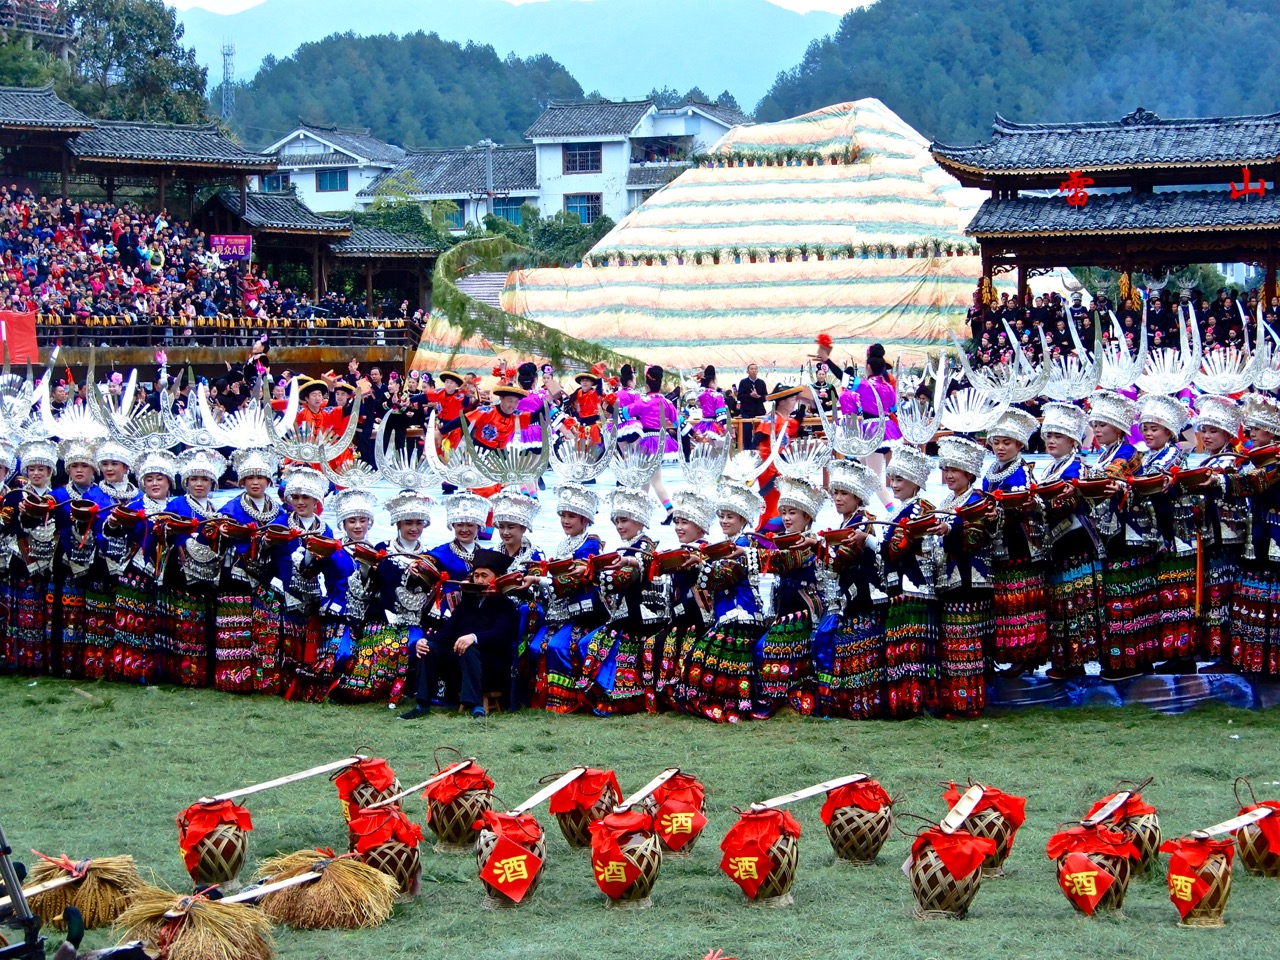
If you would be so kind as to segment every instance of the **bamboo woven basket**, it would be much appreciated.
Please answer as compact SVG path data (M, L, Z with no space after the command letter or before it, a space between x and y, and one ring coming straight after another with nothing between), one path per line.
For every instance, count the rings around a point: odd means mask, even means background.
M225 893L235 892L241 886L238 877L247 856L249 843L249 833L233 823L221 823L193 845L192 849L199 858L195 867L188 870L196 887L217 886Z
M1113 882L1095 906L1094 913L1103 912L1117 912L1122 909L1132 874L1132 862L1130 858L1095 852L1083 854L1089 861L1112 878ZM1080 913L1085 913L1073 900L1072 905ZM1059 869L1063 867L1066 857L1058 860Z
M475 825L482 818L482 814L492 808L492 796L487 790L468 790L460 794L450 803L444 804L432 799L427 800L428 817L427 826L438 838L432 849L435 853L454 855L469 854L474 851L479 832Z
M981 869L975 870L962 880L956 880L946 867L932 844L926 844L918 855L912 859L909 874L910 885L917 904L912 915L918 920L964 919L967 915L969 907L979 891L982 877Z
M611 897L606 900L607 908L643 910L652 907L651 893L659 875L662 861L662 847L656 835L647 836L637 833L628 836L618 844L621 852L639 867L640 875L616 898Z
M892 829L893 819L891 806L885 805L873 812L867 811L855 804L835 809L832 813L831 823L826 825L826 830L838 863L861 866L874 864Z
M481 906L486 909L516 908L530 902L540 882L545 864L546 854L546 842L545 833L540 829L536 840L523 841L510 837L517 845L533 854L541 861L533 878L522 899L518 902L511 899L498 888L481 879L486 893ZM482 829L476 842L476 856L478 868L483 869L498 841L497 834L487 829Z
M577 809L555 815L563 836L570 847L580 849L591 848L590 822L600 820L612 812L614 807L621 799L611 784L606 783L595 803L587 810Z
M1180 919L1178 926L1197 928L1213 928L1225 926L1223 915L1231 892L1231 879L1230 864L1225 852L1215 852L1210 855L1202 867L1194 871L1208 885L1209 889L1199 903Z
M366 864L390 876L398 882L399 890L395 903L407 903L420 892L422 871L419 846L410 846L394 840L366 851L361 857Z
M798 865L798 839L787 834L782 834L769 849L767 854L773 865L757 889L755 897L750 900L753 905L764 908L779 908L794 905L794 899L790 891L795 881Z
M1005 877L1003 866L1009 856L1015 830L1013 826L1003 815L993 808L989 808L970 815L965 822L965 827L971 835L992 839L997 846L995 852L984 859L980 868L982 879Z

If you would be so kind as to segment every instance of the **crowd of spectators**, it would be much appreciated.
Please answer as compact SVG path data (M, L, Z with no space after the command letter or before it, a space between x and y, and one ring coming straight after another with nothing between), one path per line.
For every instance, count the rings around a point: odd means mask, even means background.
M306 293L260 276L255 268L224 262L208 250L206 234L189 221L170 216L166 210L146 211L128 203L52 201L13 184L0 189L0 301L5 309L36 312L43 326L56 326L65 343L80 340L107 345L182 343L188 346L246 345L266 331L280 343L386 343L414 325L406 302L397 307L385 303L382 317L370 317L363 301L330 290L313 304Z
M1103 293L1095 294L1086 308L1082 294L1073 294L1069 304L1057 292L1034 297L1028 307L1016 296L1002 294L999 301L983 306L976 295L966 317L975 346L972 359L985 367L1010 360L1013 351L1004 324L1012 330L1015 339L1032 361L1039 362L1044 351L1039 333L1043 331L1052 359L1068 355L1075 350L1068 321L1072 320L1085 347L1092 348L1095 318L1102 336L1108 343L1113 335L1113 312L1132 350L1138 348L1144 315L1143 302L1126 299L1116 308ZM1194 291L1173 297L1155 291L1145 303L1149 348L1176 347L1179 341L1179 319L1195 316L1204 346L1243 346L1247 334L1251 338L1259 307L1259 290L1253 289L1242 297L1238 290L1223 288L1212 301ZM1280 297L1275 297L1263 311L1265 320L1275 329L1280 329ZM1246 334L1244 316L1248 317L1249 330Z

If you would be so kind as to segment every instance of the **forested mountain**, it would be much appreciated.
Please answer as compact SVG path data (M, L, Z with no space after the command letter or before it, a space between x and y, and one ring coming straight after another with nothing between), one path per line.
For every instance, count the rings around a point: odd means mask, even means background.
M546 55L500 58L490 45L449 43L432 34L419 32L399 37L389 35L360 37L349 33L302 45L293 56L278 60L269 56L253 80L237 86L232 128L246 143L265 146L292 130L300 118L344 126L369 127L374 135L407 148L456 147L488 138L503 143L522 142L523 134L550 100L581 98L583 89L564 67ZM210 89L215 116L220 87Z
M1118 119L1140 105L1166 117L1274 112L1280 102L1280 37L1276 0L990 0L880 0L872 6L846 14L835 34L813 42L799 66L782 74L757 109L758 121L779 120L833 103L870 96L879 98L925 135L960 144L989 137L993 115L1029 122Z

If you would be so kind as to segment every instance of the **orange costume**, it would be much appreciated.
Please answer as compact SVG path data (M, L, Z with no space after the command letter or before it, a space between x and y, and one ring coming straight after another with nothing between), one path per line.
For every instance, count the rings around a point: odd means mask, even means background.
M798 435L800 428L799 421L787 416L783 425L777 425L778 415L774 413L762 418L755 431L756 443L755 450L761 458L762 463L768 460L772 453L774 442L778 443L780 449L785 449L789 444L791 439ZM769 521L777 517L777 510L780 493L774 482L778 474L777 466L771 465L759 477L760 490L765 502L765 510L760 521L760 530Z

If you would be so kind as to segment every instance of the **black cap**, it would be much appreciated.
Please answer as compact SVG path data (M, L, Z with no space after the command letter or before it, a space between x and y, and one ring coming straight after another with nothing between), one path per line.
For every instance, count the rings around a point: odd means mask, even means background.
M507 572L514 559L504 552L485 549L476 549L473 554L472 568L489 570L496 576L501 576Z

